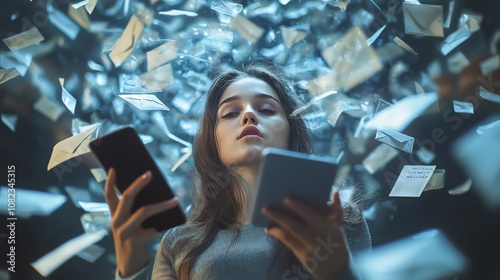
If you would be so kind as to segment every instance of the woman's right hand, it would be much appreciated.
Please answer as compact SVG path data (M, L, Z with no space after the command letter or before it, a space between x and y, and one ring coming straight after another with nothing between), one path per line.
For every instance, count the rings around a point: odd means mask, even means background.
M130 276L136 273L146 266L149 260L145 244L147 240L154 238L158 236L158 232L153 228L144 229L141 225L144 220L153 215L175 207L179 204L178 199L174 198L167 201L157 203L141 207L132 214L131 209L136 196L152 179L151 172L147 172L135 180L123 193L120 200L115 190L115 185L117 173L112 167L108 173L107 179L105 185L105 197L110 209L111 217L111 227L113 235L117 265L121 277L125 277Z

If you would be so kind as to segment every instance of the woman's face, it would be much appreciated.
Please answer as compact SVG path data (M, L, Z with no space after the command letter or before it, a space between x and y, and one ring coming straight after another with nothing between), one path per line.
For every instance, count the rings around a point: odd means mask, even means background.
M277 148L288 149L289 143L290 127L284 111L279 101L278 96L270 85L263 81L252 77L246 77L238 80L230 85L224 92L219 100L217 114L217 121L215 131L215 135L218 148L219 156L223 163L230 167L252 163L256 163L260 158L262 150L266 147L273 147Z

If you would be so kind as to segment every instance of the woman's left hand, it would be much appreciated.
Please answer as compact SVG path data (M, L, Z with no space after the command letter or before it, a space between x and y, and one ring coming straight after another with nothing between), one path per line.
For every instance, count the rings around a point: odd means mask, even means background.
M302 264L315 279L333 279L346 269L349 263L349 255L343 233L341 227L343 220L343 213L338 192L333 195L333 202L322 216L303 203L296 199L286 198L284 202L292 211L304 220L308 224L305 224L281 212L265 207L261 211L280 226L267 227L266 232L284 243L295 255Z

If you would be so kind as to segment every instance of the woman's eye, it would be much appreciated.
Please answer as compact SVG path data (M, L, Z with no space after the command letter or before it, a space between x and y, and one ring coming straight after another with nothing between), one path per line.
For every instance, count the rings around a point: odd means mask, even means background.
M238 113L236 112L231 112L227 113L221 116L223 117L221 117L222 119L231 118L237 116Z
M271 115L275 113L275 110L264 108L266 109L261 109L260 112L264 114Z

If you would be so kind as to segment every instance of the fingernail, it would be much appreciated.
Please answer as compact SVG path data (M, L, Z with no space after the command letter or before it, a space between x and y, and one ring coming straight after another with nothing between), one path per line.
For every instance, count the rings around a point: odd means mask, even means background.
M148 171L142 175L143 180L144 179L151 175L151 171Z

